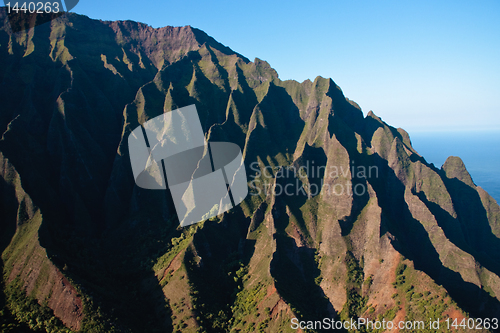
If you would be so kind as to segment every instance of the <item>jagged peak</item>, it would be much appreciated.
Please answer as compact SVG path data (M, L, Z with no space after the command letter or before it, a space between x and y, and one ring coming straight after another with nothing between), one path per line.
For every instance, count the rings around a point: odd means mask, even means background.
M376 115L371 109L367 114L365 118L372 118L380 122L383 122L381 118Z
M300 83L306 85L311 85L313 83L309 78L307 79Z
M249 63L251 61L239 53L234 51L230 48L217 41L206 33L200 29L194 28L188 25L188 27L196 38L200 46L205 45L217 50L222 53L228 55L236 55L240 58L244 60L245 63Z
M259 74L267 74L265 75L270 77L266 79L269 80L278 79L278 75L277 71L273 68L271 66L267 61L261 59L256 57L253 62L253 64L255 68Z
M475 188L475 185L461 158L456 156L449 156L443 165L441 169L445 172L447 178L451 179L455 178L474 188Z
M321 76L317 76L313 82L312 86L316 88L320 93L327 93L331 92L332 88L335 88L339 90L343 95L342 91L331 78L325 78Z

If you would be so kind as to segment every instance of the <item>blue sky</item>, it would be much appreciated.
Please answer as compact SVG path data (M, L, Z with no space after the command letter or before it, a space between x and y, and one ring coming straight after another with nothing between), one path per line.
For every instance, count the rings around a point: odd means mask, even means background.
M263 1L241 2L220 0L206 1L107 1L81 0L73 11L94 18L106 20L132 20L146 23L154 27L191 25L204 31L222 43L252 60L256 57L268 61L278 72L281 79L312 80L317 76L330 77L341 87L345 95L359 103L365 114L371 109L394 127L402 127L410 131L434 131L463 130L500 131L500 0L459 1L356 0L328 1Z

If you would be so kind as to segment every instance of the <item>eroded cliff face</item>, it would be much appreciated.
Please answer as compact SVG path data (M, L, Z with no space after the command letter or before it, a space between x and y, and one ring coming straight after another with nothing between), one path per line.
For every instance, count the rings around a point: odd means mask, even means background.
M450 157L440 170L427 163L412 147L409 134L389 126L370 111L365 118L357 104L347 99L333 80L318 77L312 82L281 81L267 62L257 59L252 62L191 27L154 29L136 22L100 22L70 13L36 28L15 34L10 32L4 11L0 13L1 102L0 181L5 317L34 327L19 304L36 298L40 312L36 317L53 316L61 321L41 320L40 327L101 332L228 331L232 329L273 332L290 330L291 317L312 320L328 317L426 321L449 316L499 316L500 207L485 191L475 185L459 157ZM195 103L207 140L235 142L243 151L250 188L248 199L228 213L181 230L169 192L144 190L134 185L127 144L128 136L135 127L165 112Z
M22 290L32 297L44 303L65 326L77 331L81 328L81 322L83 315L83 305L76 289L50 259L46 248L41 246L39 240L39 234L43 217L40 210L33 202L29 195L24 191L21 177L15 168L4 155L0 152L0 163L2 167L2 182L1 186L2 194L2 246L8 245L2 254L4 277L3 285ZM16 293L9 292L9 301L13 314L17 317L27 317L22 312L29 308L23 308L19 299L15 299Z

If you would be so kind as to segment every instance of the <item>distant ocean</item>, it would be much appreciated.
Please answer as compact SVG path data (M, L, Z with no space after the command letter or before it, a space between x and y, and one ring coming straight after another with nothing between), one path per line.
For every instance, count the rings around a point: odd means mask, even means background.
M500 132L486 132L419 132L409 133L414 148L419 154L423 156L428 163L433 163L438 169L443 165L448 156L457 156L462 159L473 180L476 185L480 186L485 190L500 204Z

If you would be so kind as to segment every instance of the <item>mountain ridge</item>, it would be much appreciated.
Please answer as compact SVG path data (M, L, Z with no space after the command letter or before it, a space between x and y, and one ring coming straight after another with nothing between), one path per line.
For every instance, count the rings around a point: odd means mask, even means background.
M73 14L15 35L9 32L6 14L0 11L4 24L0 32L0 73L4 87L0 92L3 102L0 123L3 135L0 143L1 175L4 290L2 320L10 325L57 331L114 332L196 331L221 332L232 330L291 331L290 319L315 320L338 315L342 320L359 317L414 320L443 318L454 313L485 317L500 313L499 246L500 208L488 194L475 186L460 158L450 158L440 170L429 164L413 149L408 132L391 127L370 111L365 117L357 104L347 98L333 80L318 77L313 81L281 81L272 66L257 58L252 63L195 28L152 28L131 21L101 22ZM169 191L147 191L134 185L126 141L132 129L166 111L195 103L208 141L232 141L241 147L250 181L255 181L249 197L238 207L220 217L180 230ZM278 177L279 170L311 166L314 161L318 172ZM288 185L296 190L292 196L276 194ZM361 174L376 166L376 175ZM326 192L311 194L321 184ZM266 177L265 170L273 170L272 177ZM312 192L298 191L303 185Z

